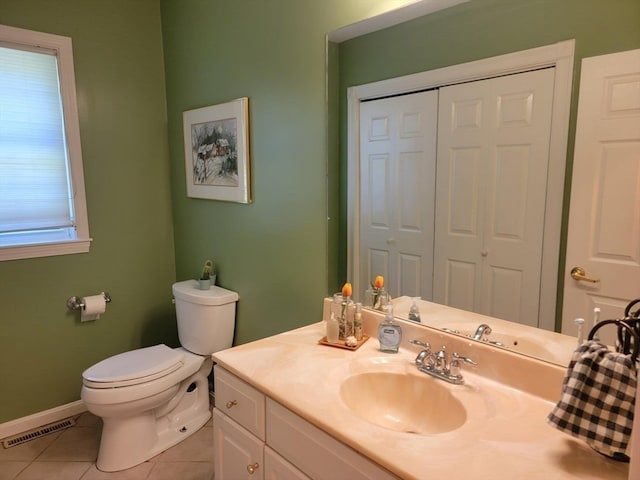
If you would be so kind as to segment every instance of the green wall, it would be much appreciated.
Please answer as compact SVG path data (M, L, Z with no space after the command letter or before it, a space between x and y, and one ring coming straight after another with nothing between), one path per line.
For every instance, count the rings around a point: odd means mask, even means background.
M336 277L337 261L328 264L328 249L337 252L337 217L327 223L328 207L337 211L339 190L336 178L329 201L327 195L327 117L325 67L325 33L361 18L377 1L246 0L238 1L216 0L161 0L167 90L171 180L176 251L177 278L182 279L194 276L205 258L212 258L218 270L218 284L239 293L235 342L241 343L321 320L321 298L328 292L329 277ZM253 203L248 205L190 198L186 197L182 120L182 111L225 102L247 96L250 103L250 139ZM337 155L335 151L332 164L337 168ZM328 230L333 238L328 245Z
M165 93L159 0L63 0L0 0L0 24L30 29L72 37L74 54L87 202L92 243L90 253L43 258L0 262L0 423L78 400L83 370L98 361L119 352L160 342L178 344L170 289L175 277L175 267L170 195ZM105 289L114 298L103 317L95 322L79 323L79 312L67 311L67 297L97 294Z
M473 0L472 1L377 32L347 41L335 47L338 51L332 58L331 68L339 70L340 118L346 119L346 91L348 87L396 77L551 44L568 39L575 39L575 64L567 160L561 253L561 265L564 265L575 126L581 60L587 57L640 48L640 0ZM340 132L341 192L346 193L346 126L343 119ZM560 322L564 270L559 270L559 290L556 323ZM346 245L346 226L343 221L340 226L340 245ZM340 262L339 278L346 276L346 260ZM341 218L346 218L346 202L340 204ZM342 248L340 258L346 257Z

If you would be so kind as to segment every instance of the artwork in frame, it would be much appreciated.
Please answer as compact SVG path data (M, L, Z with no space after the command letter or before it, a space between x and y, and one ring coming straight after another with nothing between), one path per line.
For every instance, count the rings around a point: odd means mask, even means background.
M196 109L183 112L183 119L187 196L191 197L245 203L251 203L248 128L248 98L244 97L239 99L225 103Z

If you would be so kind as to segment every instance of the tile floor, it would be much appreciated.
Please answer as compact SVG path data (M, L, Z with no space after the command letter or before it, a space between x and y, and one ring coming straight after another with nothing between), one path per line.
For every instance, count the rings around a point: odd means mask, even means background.
M170 480L213 480L213 434L212 421L184 441L140 465L120 472L108 473L99 471L95 465L101 433L101 420L88 412L78 416L75 426L5 450L0 444L0 480Z

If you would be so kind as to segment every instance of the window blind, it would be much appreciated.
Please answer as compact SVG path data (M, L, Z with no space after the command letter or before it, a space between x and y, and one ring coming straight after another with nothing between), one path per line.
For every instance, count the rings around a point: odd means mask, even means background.
M64 130L63 116L56 55L45 51L31 51L0 46L0 234L17 234L45 230L66 229L74 226L73 201Z

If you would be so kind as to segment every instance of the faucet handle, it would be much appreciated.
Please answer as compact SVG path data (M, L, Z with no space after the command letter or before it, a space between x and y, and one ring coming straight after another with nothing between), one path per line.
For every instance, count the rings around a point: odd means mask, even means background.
M478 363L471 359L472 358L460 356L458 353L454 352L452 356L454 360L460 360L464 362L473 366L478 366Z
M471 365L477 366L478 363L467 357L463 357L455 352L451 354L452 359L450 363L449 372L451 376L462 380L461 370L462 370L460 363L461 362L467 363Z
M429 343L427 342L423 342L419 340L415 339L411 339L413 340L410 340L410 343L430 350L431 347Z
M420 367L424 365L432 365L434 362L433 355L431 351L431 347L429 343L424 342L414 339L409 342L423 348L418 354L414 361L417 366Z

